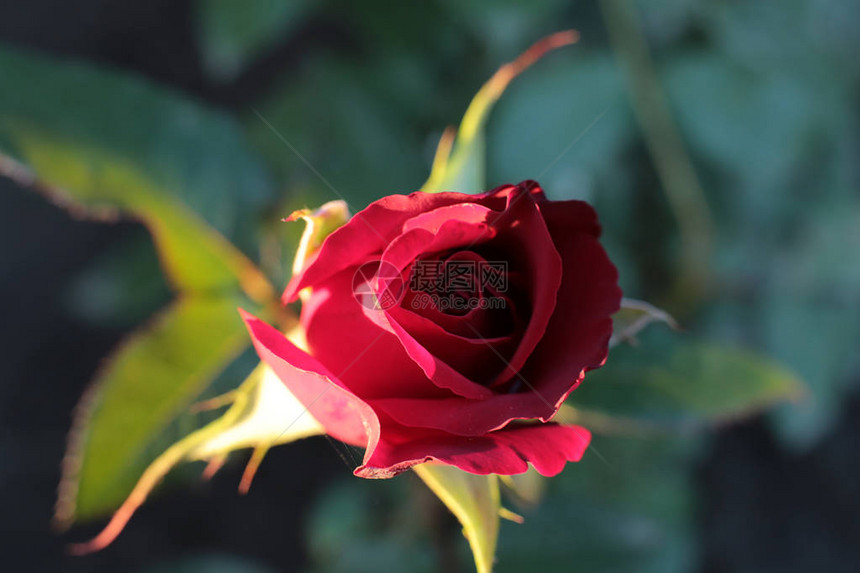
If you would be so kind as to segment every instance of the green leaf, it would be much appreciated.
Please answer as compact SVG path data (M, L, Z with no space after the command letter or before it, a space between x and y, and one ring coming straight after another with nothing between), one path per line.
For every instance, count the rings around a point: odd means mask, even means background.
M35 187L57 202L81 214L107 218L121 214L139 218L153 234L164 269L178 290L205 292L242 289L257 301L271 296L272 289L265 278L243 254L209 226L200 213L224 233L240 235L239 222L267 192L270 184L257 163L250 157L233 123L218 115L137 80L73 64L56 64L39 58L0 50L0 75L17 78L0 92L0 172L25 186Z
M463 527L463 531L470 544L478 573L490 573L492 570L499 528L500 499L497 475L476 475L465 472L453 466L437 464L422 464L414 467L417 474L458 519Z
M154 439L200 391L249 345L244 325L236 309L238 300L227 297L198 297L189 295L179 299L152 322L129 338L108 361L79 405L75 418L64 465L56 516L61 523L98 516L114 508L128 495L143 468L150 462L148 447Z
M102 531L90 541L73 545L70 550L76 554L84 554L104 548L118 536L136 510L164 477L181 462L207 460L211 463L203 475L211 477L225 461L227 454L238 449L251 447L255 448L239 487L240 492L246 493L255 472L269 448L273 446L324 433L324 429L267 366L261 363L236 390L198 405L198 407L218 407L231 403L230 408L215 420L186 436L165 450L142 471L135 472L134 476L140 476L127 493L125 500Z
M276 298L272 287L255 265L222 234L241 239L249 214L258 208L272 186L257 160L249 152L235 124L227 118L139 80L78 64L52 62L41 57L0 50L0 75L17 78L0 92L0 174L43 193L75 214L106 219L122 215L139 219L152 234L161 264L179 298L147 327L138 331L114 353L79 406L64 468L56 519L60 522L92 517L112 509L124 499L185 406L248 347L247 333L236 311L240 290L257 303L268 304Z
M0 94L0 148L26 163L18 151L17 135L32 128L40 139L49 138L76 148L87 163L77 171L88 171L115 158L153 185L174 196L227 237L244 246L252 246L250 215L258 212L274 195L273 183L244 138L237 122L220 111L203 105L177 93L124 72L95 67L79 62L57 60L0 46L0 71L4 77L15 77L16 82L6 82Z
M456 135L451 130L447 130L440 141L430 176L420 190L426 192L455 191L465 193L479 193L485 190L486 148L484 129L490 112L511 81L550 50L576 42L579 36L576 31L566 31L549 36L539 41L515 60L501 67L488 82L484 84L472 100L463 117Z
M793 2L776 10L762 7L720 6L715 38L731 57L700 50L676 58L666 69L666 85L688 140L703 162L717 171L712 183L714 202L722 213L715 270L720 273L718 299L703 310L706 328L723 336L756 341L764 351L797 371L808 384L809 394L801 404L784 405L773 412L774 427L784 445L797 449L809 448L835 428L857 372L856 342L860 313L857 184L850 174L856 161L847 117L855 117L852 75L844 68L838 73L827 72L837 59L823 57L826 44L838 37L839 28L829 28L826 34L813 33L814 8ZM827 16L834 23L840 18L834 13Z
M646 433L653 430L668 430L674 428L694 428L703 424L722 422L757 412L777 403L798 398L803 392L803 384L790 372L770 359L746 350L710 343L704 343L663 336L661 345L660 337L651 336L638 348L618 347L603 368L589 373L586 382L571 395L568 403L575 411L573 420L601 433Z

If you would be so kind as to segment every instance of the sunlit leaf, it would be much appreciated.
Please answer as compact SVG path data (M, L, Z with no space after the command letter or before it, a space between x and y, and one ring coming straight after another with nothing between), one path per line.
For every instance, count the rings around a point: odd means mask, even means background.
M212 463L203 475L211 477L231 451L251 447L255 450L238 489L243 492L247 491L255 472L267 450L273 446L324 433L324 429L267 366L260 364L239 388L225 397L231 405L223 415L169 447L146 468L102 532L90 541L73 545L71 549L74 553L83 554L98 550L108 545L117 537L136 510L169 471L182 461L208 460ZM216 398L216 406L222 405L222 401Z
M267 194L270 185L259 165L249 155L234 125L229 120L140 81L78 65L53 63L34 56L25 56L0 50L0 74L17 79L6 83L0 95L0 173L27 187L33 187L78 214L107 218L122 214L140 219L153 234L163 266L176 289L206 292L242 287L253 299L262 300L271 295L271 286L251 262L207 223L230 235L238 234L239 218L248 213L247 206Z
M0 46L0 73L15 82L5 82L0 94L0 148L25 163L27 159L18 151L17 136L27 134L32 128L35 137L64 143L81 150L79 157L88 161L77 171L90 171L113 160L135 170L138 176L180 200L220 232L244 248L253 247L252 224L248 219L269 201L274 193L273 183L246 141L236 121L221 111L206 106L180 94L124 72L96 67L82 62L53 59ZM65 169L55 168L58 177L71 171L72 166L66 165Z
M450 132L446 132L440 143L429 179L420 190L427 192L454 191L469 193L478 193L485 190L486 157L484 127L490 112L511 81L550 50L576 42L580 36L573 30L555 34L540 40L515 60L501 67L488 82L484 84L472 100L463 117L456 135L452 138Z
M92 162L87 158L87 151L68 143L61 143L46 134L38 137L32 129L18 132L18 152L28 159L29 168L0 153L0 173L9 176L21 184L42 191L52 199L78 213L100 217L112 217L119 213L141 218L152 234L165 270L175 289L202 293L235 290L242 286L250 296L261 301L271 296L271 286L255 266L219 234L179 202L151 184L138 173L118 161Z
M499 528L500 500L498 481L498 476L470 474L452 466L437 464L420 464L413 469L457 518L463 526L463 531L471 547L478 573L488 573L492 571Z
M261 363L237 391L229 415L231 421L229 427L218 426L219 432L201 431L201 435L206 433L206 439L187 454L190 459L207 459L243 448L267 447L290 442L307 436L324 434L324 430L302 404L289 391L286 386L269 367Z
M56 63L36 56L0 51L0 73L17 79L0 93L0 174L40 192L77 215L110 220L122 215L140 220L152 234L161 265L179 298L149 325L136 333L114 353L79 406L65 463L57 512L58 523L96 516L116 507L128 494L183 409L249 346L245 329L236 311L241 293L265 306L276 301L272 286L252 262L223 235L241 238L250 213L264 199L272 186L258 161L250 155L235 124L229 119L140 80L78 64Z
M107 362L82 400L76 413L68 451L64 464L56 515L59 522L94 517L113 509L128 495L146 463L150 443L203 388L229 364L249 343L243 323L236 309L237 300L229 297L200 297L188 295L179 299L153 321L128 339Z

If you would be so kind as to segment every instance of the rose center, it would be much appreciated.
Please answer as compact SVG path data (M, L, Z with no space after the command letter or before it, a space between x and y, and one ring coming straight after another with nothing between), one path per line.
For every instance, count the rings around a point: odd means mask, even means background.
M459 251L454 253L425 257L415 261L412 267L409 288L412 292L412 303L431 307L447 315L462 316L479 309L486 310L493 306L502 306L504 302L502 298L494 295L491 287L498 287L499 278L504 279L499 268L473 251Z

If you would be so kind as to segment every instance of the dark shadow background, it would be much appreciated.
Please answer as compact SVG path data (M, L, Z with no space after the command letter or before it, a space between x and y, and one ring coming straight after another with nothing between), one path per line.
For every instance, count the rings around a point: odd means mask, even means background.
M105 355L134 324L96 324L69 310L63 295L74 278L114 243L146 243L146 230L132 222L110 225L78 221L36 195L0 179L0 300L4 301L0 337L0 542L6 571L137 571L191 556L214 555L210 571L226 570L234 555L275 571L301 571L308 565L302 524L317 493L344 471L339 455L323 438L300 442L269 455L247 497L235 494L242 466L230 466L213 481L167 491L148 502L131 522L118 543L91 557L73 558L64 555L65 542L86 536L87 527L63 535L52 532L49 525L72 408ZM815 446L801 450L783 447L762 417L721 429L695 473L700 498L694 535L700 542L697 571L702 573L852 571L860 561L860 401L853 390L841 398L836 421ZM204 60L197 40L195 8L190 2L159 0L125 3L102 0L0 1L0 43L126 70L240 115L318 52L348 55L360 72L365 57L371 59L379 45L368 45L366 29L355 25L356 11L336 3L310 13L228 77L214 77ZM448 89L437 106L414 118L413 132L434 133L457 117L476 86L499 62L480 34L447 11L445 2L431 2L423 10L431 13L430 24L446 26L441 32L414 22L414 27L389 40L396 52L407 35L414 34L409 51L429 51L423 72ZM585 2L564 11L566 20L592 34L586 38L606 48L598 10ZM456 55L474 53L474 61L458 59L452 67L433 38L444 42L458 36ZM706 35L694 26L681 36L691 45L707 45ZM627 158L646 164L644 148L634 146ZM651 284L660 280L660 271L651 269ZM700 165L708 186L709 164ZM392 26L407 17L394 13ZM384 13L392 7L376 5L372 9ZM239 564L235 570L253 571L252 566Z

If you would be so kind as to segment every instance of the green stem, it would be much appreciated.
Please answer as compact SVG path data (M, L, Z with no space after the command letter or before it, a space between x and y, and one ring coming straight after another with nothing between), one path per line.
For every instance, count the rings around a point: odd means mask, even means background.
M646 41L637 21L633 3L626 0L601 0L601 5L612 45L627 80L635 113L641 128L671 209L678 223L682 249L680 271L671 298L676 311L682 313L693 308L706 293L710 271L709 267L713 227L707 200L681 136L673 120L668 103L659 83Z

